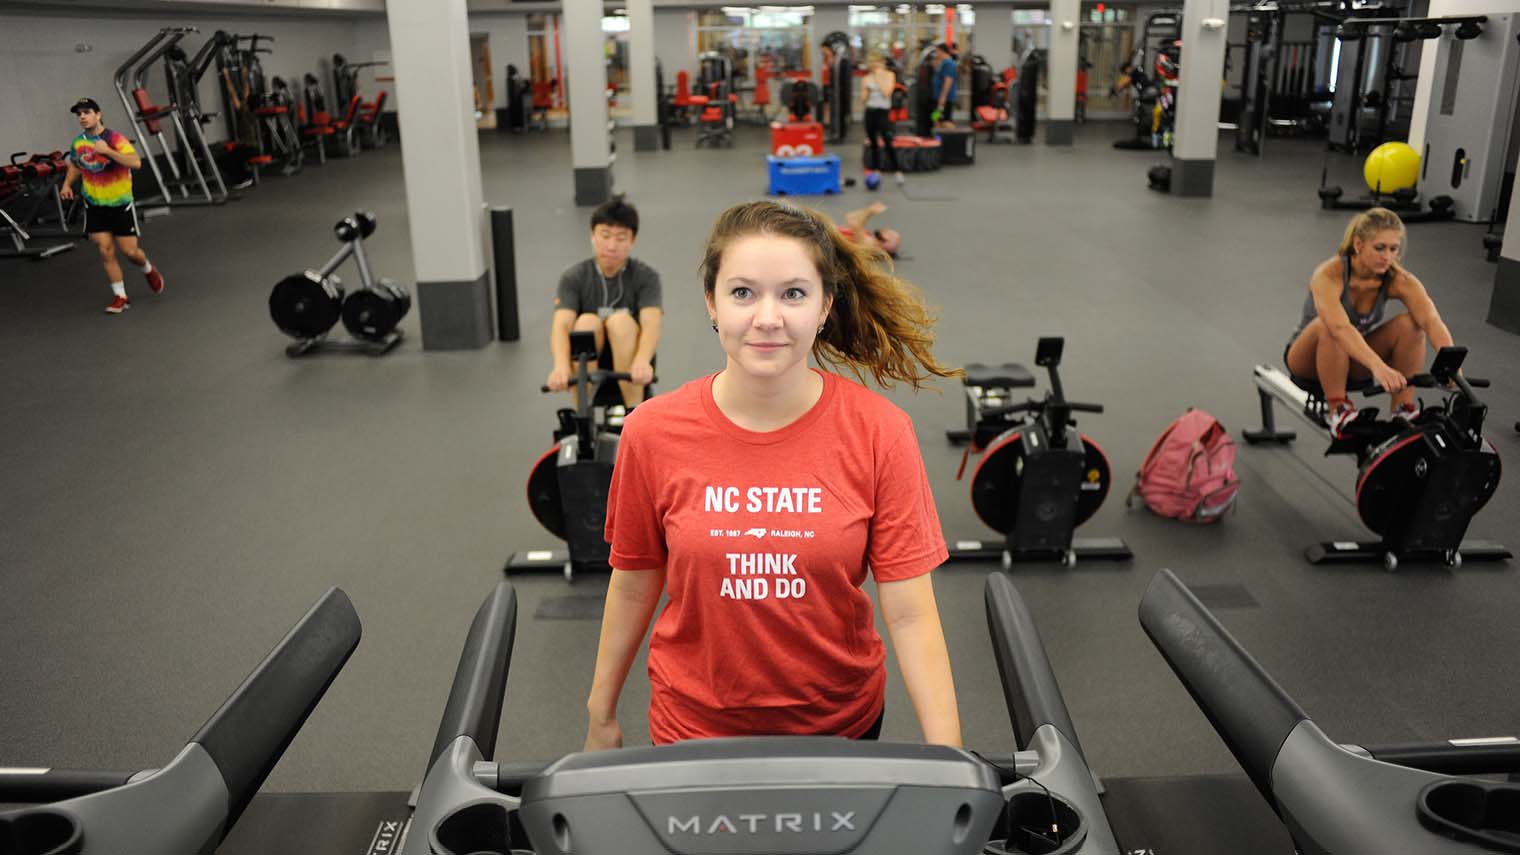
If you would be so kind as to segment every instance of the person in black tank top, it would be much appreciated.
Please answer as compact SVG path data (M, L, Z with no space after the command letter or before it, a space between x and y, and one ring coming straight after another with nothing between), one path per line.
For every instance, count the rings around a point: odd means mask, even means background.
M1290 338L1284 358L1289 372L1301 385L1319 384L1330 408L1331 429L1337 433L1354 419L1357 411L1347 396L1347 389L1376 383L1391 391L1393 415L1407 417L1415 413L1413 389L1407 385L1407 377L1424 370L1427 343L1438 348L1454 344L1450 333L1419 279L1400 264L1406 236L1405 226L1393 211L1374 207L1351 218L1335 257L1320 264L1313 273L1299 325ZM1400 301L1407 311L1392 315L1385 313L1388 300Z

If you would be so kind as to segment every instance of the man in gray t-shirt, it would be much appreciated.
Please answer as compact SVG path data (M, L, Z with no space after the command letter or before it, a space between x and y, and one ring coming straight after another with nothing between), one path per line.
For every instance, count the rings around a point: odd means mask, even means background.
M629 372L634 380L620 384L625 404L631 407L643 399L644 389L653 379L652 363L661 329L661 285L659 275L651 266L629 257L639 229L637 210L619 195L592 212L591 224L593 256L568 268L562 275L557 289L549 345L554 363L545 385L554 390L566 390L572 370L569 335L573 331L593 331L598 351L611 350L612 370Z

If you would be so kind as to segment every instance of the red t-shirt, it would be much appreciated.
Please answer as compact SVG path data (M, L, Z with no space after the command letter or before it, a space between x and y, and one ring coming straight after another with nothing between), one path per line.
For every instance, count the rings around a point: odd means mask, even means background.
M875 629L872 602L863 587L868 569L878 582L902 580L929 572L949 557L910 417L883 397L837 375L819 371L825 382L820 400L797 421L779 430L761 433L744 430L723 416L712 396L713 377L702 378L642 403L625 421L609 496L605 532L614 568L631 571L665 568L668 605L655 621L648 658L652 692L649 716L651 739L657 744L704 737L771 734L862 735L883 709L885 648Z

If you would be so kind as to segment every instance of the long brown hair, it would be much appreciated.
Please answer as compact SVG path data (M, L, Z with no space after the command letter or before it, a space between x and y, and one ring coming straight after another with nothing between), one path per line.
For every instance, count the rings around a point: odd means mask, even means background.
M712 298L723 253L735 239L756 234L767 234L797 239L808 247L832 306L822 331L814 341L813 354L820 364L832 367L847 367L861 380L868 372L879 386L889 389L894 381L907 382L917 390L931 377L963 376L963 370L942 365L932 354L934 317L917 287L895 275L886 252L845 238L826 216L816 211L781 202L762 200L733 206L719 216L708 239L701 264L704 292Z

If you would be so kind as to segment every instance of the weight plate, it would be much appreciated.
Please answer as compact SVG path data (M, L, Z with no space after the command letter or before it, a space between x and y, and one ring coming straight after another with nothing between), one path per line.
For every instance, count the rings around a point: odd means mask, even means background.
M391 294L376 290L364 289L351 294L343 301L341 312L343 324L351 335L363 341L377 342L383 340L394 330L400 319L398 303Z
M301 340L315 339L327 333L339 320L343 290L330 280L324 280L311 270L284 278L275 285L269 297L270 316L280 330L293 338Z

